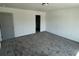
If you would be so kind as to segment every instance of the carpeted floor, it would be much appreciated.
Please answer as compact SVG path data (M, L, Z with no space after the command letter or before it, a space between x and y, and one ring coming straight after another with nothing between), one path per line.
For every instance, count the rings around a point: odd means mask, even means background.
M2 44L2 48L0 50L0 55L3 56L75 56L79 50L79 43L72 41L62 37L52 34L48 32L39 32L39 33L28 35L16 38L7 40L1 42Z

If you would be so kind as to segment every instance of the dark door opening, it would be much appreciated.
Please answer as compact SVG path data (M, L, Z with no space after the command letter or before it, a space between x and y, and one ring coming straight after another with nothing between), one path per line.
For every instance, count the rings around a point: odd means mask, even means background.
M40 32L40 15L36 15L36 32Z

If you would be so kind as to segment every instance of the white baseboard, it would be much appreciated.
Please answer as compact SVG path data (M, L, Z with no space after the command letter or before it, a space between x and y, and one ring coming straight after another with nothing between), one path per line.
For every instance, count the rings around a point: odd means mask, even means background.
M67 39L77 42L79 42L79 40L73 39L66 36L61 35L48 31L46 32L48 32L56 35Z

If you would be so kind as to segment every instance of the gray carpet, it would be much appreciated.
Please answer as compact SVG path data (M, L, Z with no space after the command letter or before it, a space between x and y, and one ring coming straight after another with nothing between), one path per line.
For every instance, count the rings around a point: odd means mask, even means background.
M16 38L2 41L1 44L2 42L2 48L0 50L0 55L3 56L75 56L79 50L79 43L72 41L67 39L53 34L46 32L39 32L39 33L28 35Z

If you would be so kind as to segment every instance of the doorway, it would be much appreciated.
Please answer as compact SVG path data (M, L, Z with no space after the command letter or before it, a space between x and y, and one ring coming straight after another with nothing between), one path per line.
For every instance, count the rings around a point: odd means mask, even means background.
M36 16L36 33L39 32L40 32L40 15L36 15L35 18Z

